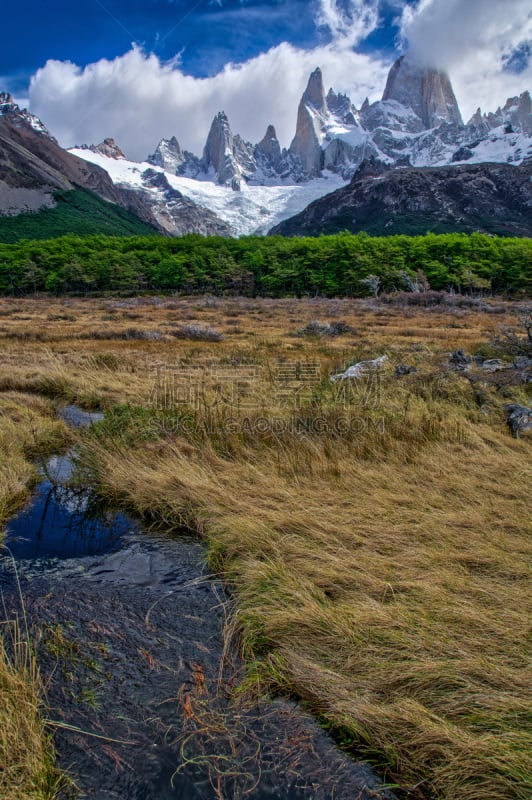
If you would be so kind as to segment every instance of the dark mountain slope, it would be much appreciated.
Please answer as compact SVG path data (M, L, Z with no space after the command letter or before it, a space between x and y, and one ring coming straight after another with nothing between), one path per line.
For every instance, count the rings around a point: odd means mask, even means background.
M68 212L67 218L61 213L53 215L48 214L39 221L35 236L39 236L43 224L53 223L50 235L79 231L81 227L86 232L101 232L105 216L95 198L89 199L78 192L69 200L66 193L75 189L86 190L102 198L109 214L109 224L104 224L104 229L112 228L111 219L119 225L117 232L137 227L121 213L123 209L144 223L136 232L144 232L153 229L166 235L181 235L192 231L207 235L231 235L232 230L213 213L197 206L194 202L169 186L149 186L153 190L140 192L115 185L105 170L62 149L36 118L19 110L17 104L9 104L10 113L0 116L0 219L13 217L22 213L53 209L56 204L55 193L61 190L61 212ZM18 227L5 219L4 230L15 231L23 228L31 236L31 223L26 218ZM154 188L161 196L161 203L154 203ZM68 227L61 230L61 220L68 218ZM97 215L92 229L90 215L93 211ZM82 206L86 215L83 221L80 216Z
M275 227L270 233L290 236L301 235L316 235L347 230L354 233L364 231L374 235L411 234L481 231L492 234L527 237L532 236L532 163L523 163L520 167L504 164L478 164L429 168L389 168L375 161L367 161L362 164L349 185L312 203L301 213Z

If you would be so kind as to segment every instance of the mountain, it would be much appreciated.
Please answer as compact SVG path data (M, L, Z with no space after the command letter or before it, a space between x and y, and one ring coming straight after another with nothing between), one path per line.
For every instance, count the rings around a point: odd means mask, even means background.
M290 147L290 154L299 160L303 174L309 177L317 177L324 168L324 156L322 146L330 112L325 94L321 70L317 68L311 75L306 89L299 104L295 136Z
M153 226L143 222L139 217L114 204L108 202L89 190L78 188L70 188L66 190L55 190L53 196L53 203L42 207L38 210L28 209L29 213L0 215L0 242L7 243L16 242L22 239L48 239L70 234L81 236L96 234L103 234L113 236L156 236L158 232Z
M346 184L356 173L362 163L372 158L391 166L435 167L489 162L519 164L532 155L532 102L528 92L510 99L495 112L485 114L479 109L468 123L464 124L449 76L443 71L418 64L409 55L399 58L391 68L381 100L370 104L367 98L358 110L348 96L330 89L326 92L321 70L317 67L311 74L297 110L295 134L289 148L281 148L273 125L269 125L263 139L254 145L233 132L227 115L222 111L214 117L201 157L184 150L175 136L160 141L154 153L143 164L121 161L121 166L101 147L74 153L101 165L111 174L116 185L142 192L146 201L146 186L143 177L149 166L164 172L171 187L226 223L234 235L264 233L315 200ZM153 205L164 203L164 198L153 199Z
M310 76L297 110L295 134L289 147L282 148L272 123L258 143L251 143L232 130L228 116L221 110L213 120L200 156L183 149L176 136L161 139L154 152L142 163L129 161L113 138L65 152L37 118L18 108L9 95L0 95L0 131L9 132L10 162L20 164L0 186L0 214L53 206L55 191L71 186L80 186L129 211L168 236L190 232L228 236L266 233L273 227L302 212L309 204L349 183L363 163L372 160L399 170L494 163L518 165L532 157L532 102L529 92L510 98L494 112L477 111L465 125L448 75L442 70L419 64L407 53L392 65L381 100L371 103L366 99L358 109L347 95L325 88L322 72L317 67ZM366 220L373 229L381 227L380 210L375 206L376 219ZM44 171L37 185L30 185L39 170ZM24 147L24 154L14 152L15 147Z
M223 111L214 118L201 159L181 149L176 138L162 140L148 161L179 176L214 182L238 191L244 186L307 183L328 173L336 174L347 182L365 159L373 157L385 163L418 166L443 166L453 163L509 162L517 164L532 155L532 103L529 92L510 99L494 113L484 114L479 109L468 123L464 124L449 76L444 71L421 65L407 55L399 58L391 68L381 100L371 104L366 100L358 110L347 95L337 94L332 88L326 93L321 70L317 68L312 72L298 107L295 134L289 149L281 149L272 125L260 143L253 145L232 132L227 115Z
M422 67L403 56L396 61L389 74L382 100L384 102L394 101L407 108L411 108L421 121L424 129L431 129L445 123L463 126L462 118L450 80L446 73L438 70Z
M493 234L531 237L532 233L532 160L517 166L506 164L471 164L433 168L394 168L372 159L363 163L349 184L333 193L314 202L301 213L273 228L271 234L309 236L346 230L354 233L364 231L374 235L413 234L478 231Z
M144 205L149 208L160 228L170 236L179 236L191 233L196 233L206 236L219 236L228 237L234 234L231 227L220 219L214 212L200 206L185 196L177 189L171 186L167 176L164 172L148 168L141 173L142 186L137 189L137 193Z
M262 140L256 145L247 142L239 135L232 132L226 112L219 112L213 120L201 159L188 151L182 150L175 136L170 139L161 139L154 153L147 158L147 162L179 176L206 181L213 181L220 185L228 187L239 192L244 184L255 185L274 185L282 182L283 175L289 178L289 170L283 160L281 148L273 125L269 125Z
M100 154L114 159L125 158L124 154L113 138L106 138L100 144L87 146L88 145L82 145L82 149L88 149L92 152Z
M102 167L108 172L116 186L138 193L144 202L151 203L152 212L161 221L159 214L166 214L167 202L164 191L153 184L154 174L161 175L165 182L183 198L192 201L198 210L199 220L212 220L212 225L225 226L225 234L220 227L219 234L237 236L267 233L271 227L301 211L312 201L346 184L340 176L329 174L304 183L292 181L274 183L270 185L253 184L243 179L239 191L230 185L221 184L211 169L211 176L200 173L193 177L178 170L178 174L166 171L156 163L168 153L166 146L157 150L157 158L152 157L149 162L137 162L106 157L89 149L73 149L72 153ZM275 143L269 139L263 146L272 150L272 155L265 154L265 158L275 158ZM257 162L259 163L263 154L259 148ZM197 230L208 234L209 230Z
M107 217L112 218L115 205L118 209L116 223L120 229L122 221L130 215L139 223L138 230L145 232L158 227L151 213L143 206L135 192L125 191L116 187L106 171L75 156L62 149L40 121L28 112L19 108L9 95L2 93L0 97L0 217L13 217L19 214L55 208L59 196L62 204L68 204L68 192L80 189L94 194L91 204L95 207L103 200ZM129 227L136 227L128 220ZM140 220L147 224L141 226Z
M181 235L192 231L206 235L231 235L231 228L214 214L200 207L169 185L164 175L145 174L145 182L140 191L114 182L107 171L97 164L91 162L90 157L99 157L116 163L125 158L113 139L107 139L99 145L83 148L79 152L86 157L80 158L75 153L63 150L39 120L28 112L19 108L8 94L0 94L0 217L54 209L59 204L65 213L46 216L46 223L35 220L36 227L49 227L55 234L71 231L91 232L90 220L86 217L90 209L94 214L94 231L114 232L110 221L114 219L116 232L145 233L155 230L168 235ZM82 199L79 189L92 192L96 197ZM3 225L2 230L14 231L17 227L12 222ZM22 227L28 231L32 220L25 220ZM61 218L70 226L61 231ZM102 212L98 199L106 201ZM85 218L82 225L78 216L83 214ZM79 192L70 198L68 192ZM132 215L134 220L127 220L127 215ZM127 213L125 226L123 210Z

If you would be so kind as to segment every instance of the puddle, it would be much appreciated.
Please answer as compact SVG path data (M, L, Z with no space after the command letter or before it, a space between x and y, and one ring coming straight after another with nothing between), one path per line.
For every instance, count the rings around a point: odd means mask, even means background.
M4 543L17 561L44 561L92 556L118 549L126 535L139 530L137 523L125 515L104 509L90 490L75 490L68 486L74 467L72 452L50 457L39 469L42 478L25 508L6 525ZM103 419L103 413L85 411L69 404L57 412L73 428L86 427Z
M58 409L58 415L68 424L74 428L78 428L87 427L96 422L102 421L104 417L104 413L93 411L85 411L76 406L68 405Z
M354 762L342 755L332 742L296 704L278 701L247 709L237 708L219 688L225 616L223 586L207 574L203 544L193 537L151 533L126 515L113 512L99 504L90 489L76 492L67 486L73 470L72 453L50 458L42 470L43 478L27 506L8 523L5 543L13 557L0 556L0 595L9 616L21 615L19 581L24 599L24 616L36 644L38 661L48 693L49 717L61 722L54 735L59 765L73 776L82 797L97 800L238 800L249 797L259 800L363 800L392 798L366 764ZM86 426L103 417L69 406L60 413L74 427ZM192 734L187 743L187 763L182 752L184 731ZM205 716L216 724L204 726ZM223 679L233 682L235 672Z
M139 526L124 514L112 512L101 507L93 493L89 491L77 491L67 486L73 469L71 453L63 456L54 456L40 469L43 480L38 484L30 501L23 510L6 525L4 543L17 560L69 559L102 554L119 548L126 535L139 530Z

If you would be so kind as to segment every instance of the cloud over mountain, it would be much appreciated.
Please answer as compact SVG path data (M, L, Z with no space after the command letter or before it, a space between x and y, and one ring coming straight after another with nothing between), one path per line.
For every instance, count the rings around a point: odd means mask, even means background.
M422 62L447 69L451 74L458 99L467 118L473 110L471 103L473 98L486 110L495 110L495 106L510 96L532 88L532 48L526 50L532 43L532 8L529 0L441 0L421 0L415 5L404 5L401 17L401 33L410 53ZM521 53L519 74L508 67L516 53Z
M260 141L268 124L273 123L283 144L288 144L294 133L296 120L294 112L311 70L321 64L328 85L351 93L355 101L362 101L366 95L375 100L381 93L389 66L377 59L342 48L341 55L335 43L308 51L282 44L242 64L228 64L216 76L200 79L185 75L176 63L161 63L156 56L146 54L136 47L114 60L101 60L82 69L69 62L49 61L33 78L30 90L30 101L33 112L41 116L63 145L70 146L76 143L99 141L111 135L131 158L141 158L147 155L162 136L176 135L183 146L200 153L213 117L220 110L227 112L233 128L252 141Z
M419 59L449 69L464 118L468 118L480 103L484 110L492 110L510 96L532 87L532 13L529 0L424 0L317 0L309 4L309 12L314 9L316 29L323 43L307 48L284 42L241 63L227 63L215 76L197 78L186 73L178 58L166 62L136 45L123 55L91 63L83 68L69 61L50 60L31 78L30 109L41 117L64 146L97 141L112 135L130 158L144 158L162 137L176 135L183 146L200 154L214 115L224 109L233 129L252 141L260 141L269 123L274 124L282 145L288 145L295 131L295 109L310 72L320 65L327 86L348 94L358 106L368 94L370 101L380 98L393 57L365 46L363 52L356 49L378 31L385 14L396 14L404 43Z

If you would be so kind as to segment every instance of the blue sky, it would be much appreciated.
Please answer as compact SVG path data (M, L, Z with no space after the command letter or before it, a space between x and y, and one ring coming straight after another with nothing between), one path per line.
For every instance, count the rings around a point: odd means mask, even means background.
M282 146L289 145L295 129L296 108L312 69L321 66L326 86L347 93L358 107L367 95L372 102L381 98L388 72L398 55L409 49L413 56L449 72L465 119L479 107L493 111L508 98L532 87L532 8L530 0L74 0L30 0L12 4L3 17L3 38L0 53L0 89L10 91L44 121L63 146L99 141L112 135L128 155L138 159L145 157L162 137L176 135L183 146L200 154L214 114L225 109L234 130L255 143L262 137L269 123L275 124Z
M10 91L23 94L32 74L50 59L73 62L83 67L102 58L112 59L129 51L133 42L165 61L179 55L182 68L186 73L199 77L213 76L229 61L240 63L283 42L288 42L300 48L310 49L331 40L331 33L326 27L315 24L319 3L310 0L185 0L49 0L29 0L11 4L8 14L9 36L3 37L0 53L0 76L10 79ZM392 23L398 12L393 3L383 2L381 6L382 24L360 44L360 51L394 52L399 28ZM340 1L339 8L349 5Z

